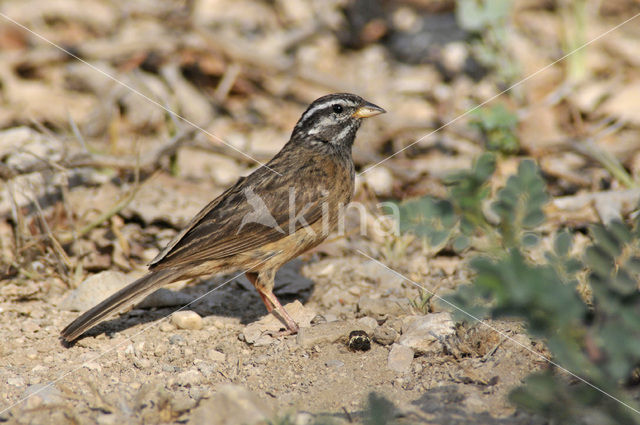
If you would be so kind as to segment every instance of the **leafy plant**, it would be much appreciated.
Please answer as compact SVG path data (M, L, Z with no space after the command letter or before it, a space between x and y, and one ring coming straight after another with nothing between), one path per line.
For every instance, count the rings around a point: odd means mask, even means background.
M517 75L517 68L515 63L505 51L505 47L509 33L508 20L513 1L508 0L456 0L456 16L458 23L463 30L482 37L470 43L475 56L481 64L494 70L500 79L505 83L513 81Z
M532 336L542 339L552 354L554 366L529 376L521 387L512 392L511 398L515 403L561 423L587 423L588 416L598 424L640 423L640 416L633 412L638 406L630 401L623 390L640 363L640 234L640 216L630 223L615 221L606 225L594 224L590 229L591 242L582 255L572 254L573 236L566 230L559 230L553 237L552 248L545 250L537 242L540 238L539 227L546 220L543 208L548 199L544 182L534 162L526 160L521 162L516 173L492 196L488 183L495 167L495 156L486 153L477 160L472 169L458 173L449 179L450 189L446 200L459 217L449 235L450 242L461 236L478 238L485 236L486 244L471 244L481 253L469 262L475 276L472 285L462 285L449 300L472 315L496 318L513 317L521 319ZM413 211L412 216L423 233L428 232L420 226L437 221L436 212L429 210L429 221L419 221L419 211ZM542 254L537 262L531 260L533 246ZM584 284L590 289L588 297L577 290ZM414 227L403 227L408 231L414 231Z
M470 124L479 130L484 138L487 149L491 151L497 151L506 154L514 154L518 152L520 147L516 132L518 120L517 116L505 108L503 104L499 104L489 108L483 108L475 110Z

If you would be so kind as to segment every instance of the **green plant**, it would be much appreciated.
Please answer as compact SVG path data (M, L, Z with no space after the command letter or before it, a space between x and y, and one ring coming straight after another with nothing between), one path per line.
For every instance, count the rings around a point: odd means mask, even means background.
M514 154L518 152L520 148L519 142L516 133L518 119L516 115L508 110L501 104L488 108L481 108L474 111L472 117L470 124L481 132L488 150L501 152L505 154Z
M486 67L491 68L502 82L508 84L516 79L518 72L517 66L505 49L509 32L508 21L513 1L508 0L456 0L456 18L461 28L473 35L481 37L470 42L472 51L479 62Z
M596 423L640 423L640 418L632 409L638 409L625 393L624 387L640 363L640 293L637 286L640 281L640 217L629 223L615 221L607 225L595 224L590 228L591 243L581 255L572 253L573 237L568 230L560 230L552 235L552 247L548 249L537 243L541 236L538 227L546 221L543 208L548 198L543 179L534 162L526 160L521 162L516 173L492 197L488 183L495 167L495 156L485 153L477 160L472 169L458 173L449 179L450 188L447 200L459 217L449 235L450 242L461 235L485 239L485 244L472 244L479 254L469 262L475 276L471 285L463 285L448 300L476 317L513 317L522 320L531 335L544 341L552 355L554 366L529 376L521 387L512 392L511 398L515 403L561 423L586 423L586 417L597 418ZM588 296L579 292L580 283L590 289ZM429 209L430 221L436 221L433 211ZM539 254L532 261L534 251Z

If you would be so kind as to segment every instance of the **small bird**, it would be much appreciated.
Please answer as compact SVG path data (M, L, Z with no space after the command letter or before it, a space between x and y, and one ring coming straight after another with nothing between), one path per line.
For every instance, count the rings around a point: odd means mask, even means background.
M366 101L355 94L340 93L323 96L311 103L296 124L288 142L268 163L237 182L203 208L191 221L149 264L149 273L125 287L84 313L61 331L63 341L70 342L109 316L130 306L162 285L176 281L200 276L243 270L249 281L255 286L269 313L275 312L290 333L296 333L299 327L282 306L273 293L275 272L285 263L321 243L338 221L339 209L349 203L353 195L355 171L352 156L352 145L363 118L371 117L385 112L382 108Z

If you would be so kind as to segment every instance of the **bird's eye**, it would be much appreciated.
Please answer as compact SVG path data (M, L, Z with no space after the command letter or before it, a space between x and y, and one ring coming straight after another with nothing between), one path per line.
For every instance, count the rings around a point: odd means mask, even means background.
M339 113L343 112L343 108L342 105L338 104L334 104L333 106L333 110L335 113Z

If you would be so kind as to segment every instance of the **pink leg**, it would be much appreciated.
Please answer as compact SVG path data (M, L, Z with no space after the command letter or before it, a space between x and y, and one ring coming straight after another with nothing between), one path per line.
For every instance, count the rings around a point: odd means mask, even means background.
M286 326L290 334L294 334L298 332L298 326L292 318L291 318L272 291L264 288L259 282L257 273L246 273L247 278L254 286L257 290L269 313L273 313L274 310Z

